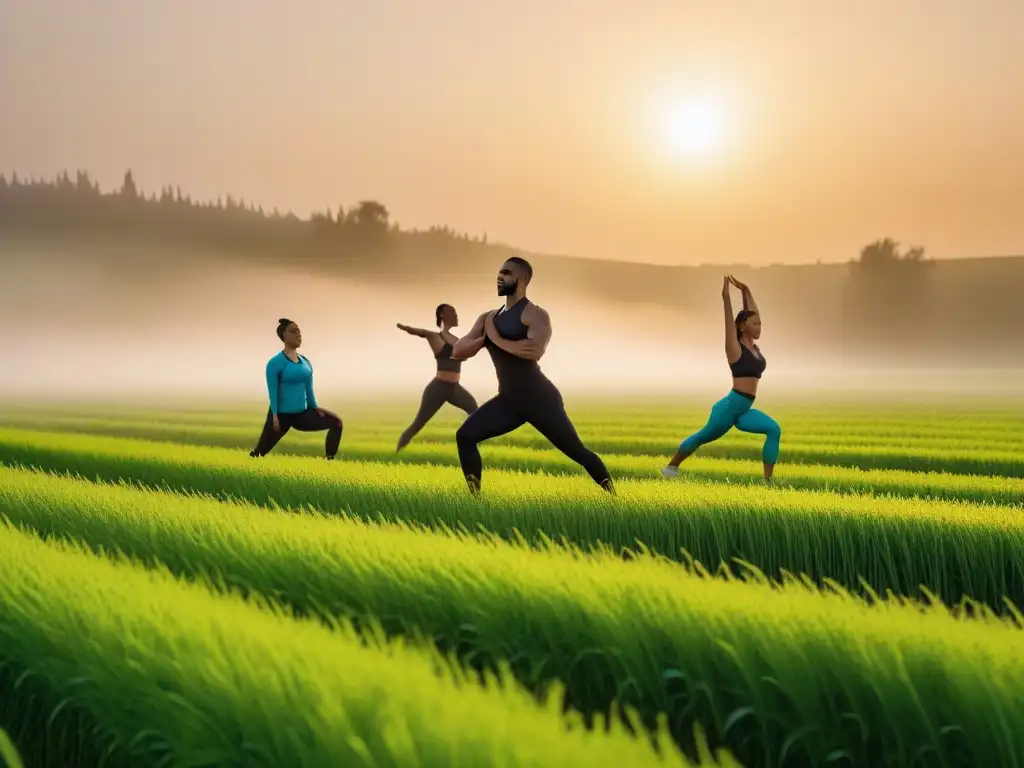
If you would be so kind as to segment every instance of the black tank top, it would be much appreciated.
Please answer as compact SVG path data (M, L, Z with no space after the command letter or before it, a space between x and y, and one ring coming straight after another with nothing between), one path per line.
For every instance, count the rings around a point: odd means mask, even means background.
M434 355L437 362L437 371L461 372L461 360L455 360L451 358L453 347L450 343L445 342L441 350Z
M755 356L747 346L740 342L741 352L741 357L735 362L730 364L730 368L733 376L739 378L744 378L751 377L760 379L762 374L766 367L766 362L764 358Z
M499 391L546 382L537 361L528 360L509 353L497 346L487 335L484 341L495 367ZM525 297L510 308L502 308L494 317L495 328L501 337L509 341L521 341L527 338L528 328L522 321L522 315L529 301Z

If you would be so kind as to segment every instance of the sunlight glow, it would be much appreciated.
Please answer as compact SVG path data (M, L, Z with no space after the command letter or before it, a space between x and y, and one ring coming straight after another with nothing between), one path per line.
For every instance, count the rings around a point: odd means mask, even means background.
M720 151L724 143L725 133L722 113L715 105L708 103L690 103L682 106L670 112L665 125L665 137L672 151L687 157L698 158L707 157Z

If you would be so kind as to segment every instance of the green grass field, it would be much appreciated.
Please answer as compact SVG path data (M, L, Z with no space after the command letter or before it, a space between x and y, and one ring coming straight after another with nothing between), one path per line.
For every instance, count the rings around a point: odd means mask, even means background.
M459 471L454 436L461 414L445 408L401 455L393 449L416 404L354 403L336 408L346 421L340 461L322 461L323 435L291 432L269 458L248 457L263 422L263 406L228 405L214 410L64 404L0 409L0 765L321 766L1022 766L1024 761L1024 503L1024 407L1014 403L861 401L764 404L784 429L774 486L761 482L759 437L733 432L686 461L678 480L663 481L658 471L686 435L702 426L709 403L568 406L578 430L615 476L619 495L611 498L529 427L481 446L485 469L482 498L469 497Z

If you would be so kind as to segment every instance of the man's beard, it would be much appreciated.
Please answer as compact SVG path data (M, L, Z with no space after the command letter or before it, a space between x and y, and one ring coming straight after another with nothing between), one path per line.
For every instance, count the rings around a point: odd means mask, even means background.
M516 290L518 280L510 282L506 282L502 284L498 284L497 289L498 296L505 297L514 294Z

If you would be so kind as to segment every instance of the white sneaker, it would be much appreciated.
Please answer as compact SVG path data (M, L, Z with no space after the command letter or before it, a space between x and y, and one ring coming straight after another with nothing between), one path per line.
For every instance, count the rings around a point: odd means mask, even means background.
M678 467L666 466L661 471L663 478L668 479L672 479L677 478L678 474Z

